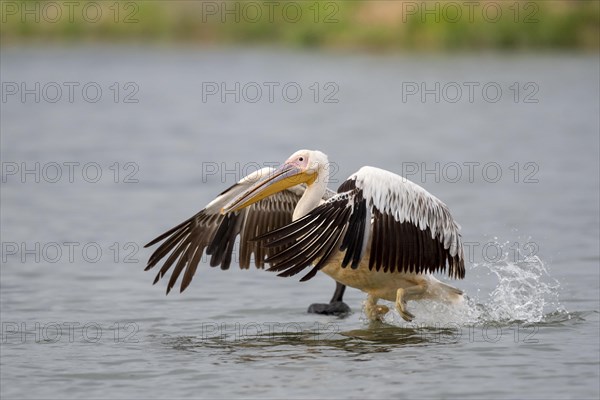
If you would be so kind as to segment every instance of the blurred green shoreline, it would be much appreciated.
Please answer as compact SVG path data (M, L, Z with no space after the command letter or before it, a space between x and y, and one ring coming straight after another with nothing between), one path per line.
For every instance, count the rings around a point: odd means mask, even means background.
M60 1L52 2L3 0L0 5L0 43L7 45L27 43L134 42L165 44L237 45L254 44L277 45L301 48L354 49L373 51L408 50L412 51L469 50L571 50L598 51L600 44L600 2L595 0L505 1L414 1L394 0L372 1L364 0L342 1L118 1Z

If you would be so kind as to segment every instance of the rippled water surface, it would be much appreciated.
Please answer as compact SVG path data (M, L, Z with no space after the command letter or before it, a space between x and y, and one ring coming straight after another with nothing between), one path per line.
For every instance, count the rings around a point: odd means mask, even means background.
M1 394L3 398L278 398L599 398L599 208L598 59L594 56L559 55L519 56L370 56L294 53L271 50L219 50L91 47L3 49L0 62L3 86L1 121L2 190L1 195L2 266L1 271ZM257 270L217 270L203 263L188 291L164 296L166 281L152 287L153 273L142 271L150 251L142 245L195 212L236 179L266 162L280 162L300 147L324 150L334 164L332 188L365 163L405 174L446 202L461 225L468 258L466 280L454 283L469 296L462 305L452 307L433 303L408 303L416 319L408 325L394 311L381 323L367 323L361 310L365 294L350 288L344 298L354 312L344 319L306 314L309 303L329 301L335 285L325 274L305 283ZM203 85L222 84L264 88L263 96L253 103L253 93L203 97ZM408 87L434 88L438 81L442 88L452 81L465 90L456 103L452 85L436 96L405 95ZM40 87L40 102L32 95L8 95L6 81ZM297 102L286 101L279 89L289 83L303 91ZM484 85L503 90L496 102L481 95ZM264 82L277 82L272 103ZM472 103L465 82L477 82ZM62 97L53 103L56 96L51 81L63 88ZM70 102L66 82L77 82ZM97 102L89 101L97 87L103 90ZM86 99L80 89L93 82Z

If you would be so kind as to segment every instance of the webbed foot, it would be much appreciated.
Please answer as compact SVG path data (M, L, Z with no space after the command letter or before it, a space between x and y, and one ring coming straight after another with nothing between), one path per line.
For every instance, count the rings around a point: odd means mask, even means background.
M346 286L336 281L336 288L330 303L315 303L310 305L307 312L316 314L329 315L344 316L350 313L351 311L350 307L345 303L343 301L343 296Z
M336 301L329 303L315 303L310 305L308 309L308 313L320 314L325 315L329 315L344 316L350 313L351 309L347 304L342 301Z

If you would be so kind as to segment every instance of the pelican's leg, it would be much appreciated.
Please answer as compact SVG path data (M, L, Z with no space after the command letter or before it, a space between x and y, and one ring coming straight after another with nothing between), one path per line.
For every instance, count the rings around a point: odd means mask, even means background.
M336 288L333 296L329 304L315 303L310 305L308 309L308 313L312 313L330 315L335 315L342 316L346 315L351 311L349 306L343 302L343 295L345 291L346 286L336 281Z
M379 298L376 297L369 294L366 301L365 306L365 313L368 319L372 321L381 321L386 313L389 312L389 308L384 305L377 305Z
M406 288L401 288L397 289L397 293L395 305L397 310L400 314L403 319L410 322L415 316L406 310L406 301L414 297L420 296L425 292L426 288L424 285L416 285Z

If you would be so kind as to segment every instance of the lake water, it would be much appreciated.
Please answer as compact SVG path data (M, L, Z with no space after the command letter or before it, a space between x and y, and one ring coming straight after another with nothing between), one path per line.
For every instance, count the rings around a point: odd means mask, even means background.
M598 398L600 392L599 295L599 57L569 54L450 56L418 55L390 56L290 52L270 49L223 49L100 47L2 49L0 65L2 78L1 143L2 171L1 212L2 254L1 281L1 394L3 398L309 398ZM151 286L155 273L142 271L151 252L143 244L193 214L242 175L268 163L279 163L299 148L321 149L335 165L330 187L335 187L362 165L375 165L407 176L446 202L461 226L467 256L466 279L452 283L466 291L469 300L455 308L431 303L408 303L416 319L408 325L393 311L383 323L367 323L361 309L365 294L350 288L344 298L354 312L344 319L306 314L309 303L329 301L335 283L322 273L306 284L255 269L221 271L202 264L187 292L164 295L166 282Z

